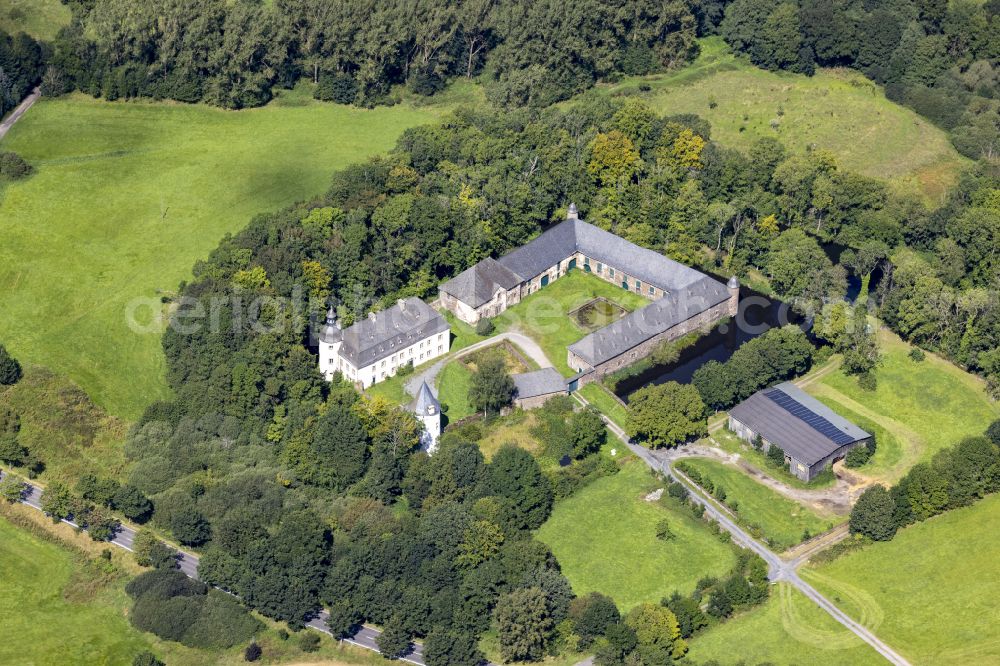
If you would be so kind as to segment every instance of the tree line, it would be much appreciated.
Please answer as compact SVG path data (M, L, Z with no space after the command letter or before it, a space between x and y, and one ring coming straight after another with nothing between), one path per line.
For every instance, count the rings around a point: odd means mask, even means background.
M416 94L432 95L453 79L481 76L493 101L506 106L544 106L591 87L596 81L625 73L641 74L681 65L698 54L696 4L688 0L585 0L555 1L437 0L415 3L392 0L277 0L271 4L245 0L163 0L138 6L125 0L71 1L74 21L57 36L46 80L51 91L77 89L110 99L142 96L191 102L202 101L232 109L266 104L278 86L289 88L301 79L315 82L317 98L367 105L389 102L391 85L404 84Z
M971 505L976 501L1000 490L1000 419L991 424L983 436L966 438L955 445L937 453L929 463L919 463L889 489L877 484L866 489L852 508L850 523L851 532L878 541L891 540L899 529L950 510Z
M754 64L770 70L784 70L812 74L817 66L855 68L885 88L887 98L910 107L947 131L957 150L971 159L1000 157L1000 47L995 36L1000 30L1000 3L994 0L988 2L935 0L903 0L888 2L858 2L851 0L793 0L777 3L760 0L735 0L727 5L717 30L736 51L747 54Z
M11 35L0 29L0 118L16 107L41 81L45 67L46 58L52 53L43 45L24 33ZM6 175L12 179L18 177L12 170L10 174L4 174L3 164L0 162L0 176ZM1 153L0 158L6 159L14 153Z

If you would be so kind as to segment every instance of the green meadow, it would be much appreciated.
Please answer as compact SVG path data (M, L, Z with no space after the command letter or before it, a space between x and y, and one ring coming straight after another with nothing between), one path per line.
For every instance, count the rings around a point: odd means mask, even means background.
M10 34L24 32L39 40L51 41L62 27L69 24L71 17L70 7L59 0L5 0L0 5L0 29Z
M433 106L417 106L410 102L368 110L313 101L304 87L285 92L267 107L236 112L196 105L143 102L106 102L79 95L39 102L10 132L0 148L18 152L38 169L30 179L7 187L0 202L0 313L0 339L23 361L47 367L72 379L112 414L132 420L148 403L167 396L159 330L136 333L129 325L130 304L141 298L155 305L160 297L174 293L181 281L190 278L193 263L211 252L224 234L238 231L254 216L323 193L334 170L390 149L405 128L435 121L473 90L469 84L451 89ZM138 320L148 322L150 306L136 310Z
M594 94L627 95L646 100L657 112L671 114L694 113L711 122L713 138L725 146L744 150L760 137L774 137L791 150L801 151L811 147L833 151L843 169L887 179L905 190L918 192L935 201L956 180L958 170L968 162L955 151L945 133L915 113L887 99L880 88L856 72L841 69L819 70L813 77L760 69L733 54L719 37L701 39L702 53L692 65L673 72L642 77L629 77L616 84L600 86Z
M883 432L876 431L877 442L885 442L884 450L878 451L871 462L857 471L887 482L896 480L916 463L928 461L940 450L956 443L962 438L981 434L992 421L1000 417L1000 406L989 398L981 379L930 353L921 362L913 361L908 354L913 347L883 328L878 335L882 361L875 371L878 386L874 392L861 389L856 379L839 371L829 372L806 386L805 390L848 418L862 417L858 425L876 424Z
M697 664L715 660L719 663L771 664L775 666L876 666L886 663L875 651L787 583L779 583L771 588L771 596L764 605L729 619L723 624L710 628L691 639L689 655Z
M726 494L726 504L732 507L735 503L740 522L763 535L774 550L781 551L804 541L806 533L812 536L823 532L844 521L847 517L821 516L808 507L781 495L753 479L734 466L707 459L692 458L684 460L685 465L695 469L705 479L710 479L715 488L723 488Z
M633 458L626 461L617 475L598 479L570 497L557 503L551 516L537 532L537 537L550 546L578 596L597 591L612 597L623 610L642 602L656 602L676 590L684 594L690 593L699 579L705 576L722 576L734 566L735 558L732 548L712 533L704 522L693 517L690 511L675 509L663 502L646 501L644 496L662 486L642 461ZM667 519L676 538L663 542L656 537L657 522Z
M996 556L1000 549L1000 495L991 495L972 506L946 513L901 530L892 541L872 544L830 562L805 569L802 575L847 613L876 631L879 636L916 665L938 666L1000 663L1000 626L997 622L996 600L1000 594L1000 565Z

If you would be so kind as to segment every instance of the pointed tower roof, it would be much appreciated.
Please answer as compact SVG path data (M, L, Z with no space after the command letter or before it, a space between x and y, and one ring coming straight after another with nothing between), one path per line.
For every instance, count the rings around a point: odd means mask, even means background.
M440 403L434 395L425 380L418 391L417 396L411 407L413 412L419 415L436 414L440 413L441 407Z
M321 328L319 337L321 341L327 344L332 344L338 342L342 339L342 332L336 321L336 314L332 304L328 310L324 326Z

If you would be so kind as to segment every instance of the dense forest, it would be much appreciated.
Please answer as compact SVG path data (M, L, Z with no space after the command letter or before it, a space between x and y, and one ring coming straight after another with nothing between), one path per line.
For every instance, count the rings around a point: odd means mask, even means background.
M965 0L797 0L776 3L766 0L735 0L727 6L718 31L735 50L746 54L760 67L812 74L816 67L853 67L884 87L888 98L906 105L948 130L955 147L967 157L996 159L1000 154L1000 21L1000 2Z
M492 100L505 105L546 105L586 89L597 80L619 72L645 73L683 64L697 54L695 8L684 0L584 0L554 1L438 0L416 3L393 0L276 0L272 4L248 0L163 0L141 4L128 0L71 0L75 20L55 41L48 81L53 92L75 88L111 99L140 96L206 102L231 109L267 103L275 86L291 87L301 77L315 82L317 98L368 105L387 102L392 84L405 84L417 94L433 94L452 78L482 75Z
M45 67L46 49L32 38L22 33L12 36L0 30L0 118L17 106L41 80Z

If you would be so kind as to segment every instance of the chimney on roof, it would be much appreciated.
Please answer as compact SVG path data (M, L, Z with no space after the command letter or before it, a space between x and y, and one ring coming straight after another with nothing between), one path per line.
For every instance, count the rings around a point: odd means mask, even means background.
M567 220L574 220L578 219L578 210L575 203L571 203L567 211Z
M397 300L397 304L401 311L405 312L406 308L406 304L405 299L401 298Z
M376 317L376 313L374 312L369 312L367 316L370 321L375 321Z

